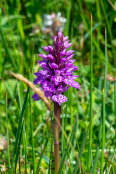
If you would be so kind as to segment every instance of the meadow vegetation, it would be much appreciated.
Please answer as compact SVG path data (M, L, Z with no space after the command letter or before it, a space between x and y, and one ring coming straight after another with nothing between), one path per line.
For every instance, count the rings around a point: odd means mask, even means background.
M65 36L69 36L69 39L72 43L71 48L75 53L74 59L77 60L73 63L78 67L79 71L75 71L74 74L79 76L77 80L81 86L81 91L71 87L66 93L68 101L62 104L60 120L60 168L58 174L69 174L90 173L94 174L98 173L112 174L116 174L116 135L115 131L116 127L116 85L115 81L116 77L116 2L113 0L51 0L0 0L0 173L13 174L13 173L54 174L53 136L51 128L51 118L54 119L52 115L53 105L52 101L43 97L42 100L36 102L31 99L34 92L32 84L35 77L33 73L38 71L42 68L38 65L37 61L42 59L36 54L43 54L46 52L41 48L44 46L52 45L52 36L57 34L57 31L62 30ZM43 95L40 90L37 93Z

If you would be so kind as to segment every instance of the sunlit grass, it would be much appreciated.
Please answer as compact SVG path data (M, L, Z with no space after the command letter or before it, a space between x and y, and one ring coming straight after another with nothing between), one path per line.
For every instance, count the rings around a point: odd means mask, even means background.
M24 83L17 80L11 75L10 71L21 74L32 82L34 78L33 72L37 72L40 68L37 64L38 57L38 53L43 54L42 45L51 45L51 40L52 32L46 34L42 32L43 22L43 14L53 12L57 14L60 10L63 16L68 20L64 30L65 35L69 35L69 38L73 44L71 49L75 50L75 65L79 67L79 71L75 71L75 74L79 75L78 79L82 89L81 91L71 88L65 93L69 100L62 105L60 128L60 156L61 162L58 174L65 173L70 173L74 174L81 173L100 173L107 172L115 174L116 170L115 157L116 137L115 133L116 121L115 117L116 113L116 101L115 66L115 37L116 33L114 29L114 11L108 2L100 0L76 1L65 0L57 1L53 0L41 1L8 1L2 0L0 3L0 86L0 138L5 137L7 142L7 150L0 149L0 169L5 168L6 172L11 174L16 173L31 173L35 174L39 173L48 174L54 174L53 137L51 127L51 117L52 113L46 106L43 101L33 102L31 97L34 92ZM107 30L107 37L104 37L104 30L105 26ZM93 18L93 22L91 26L91 13ZM79 45L83 40L83 45ZM52 116L52 123L54 118Z

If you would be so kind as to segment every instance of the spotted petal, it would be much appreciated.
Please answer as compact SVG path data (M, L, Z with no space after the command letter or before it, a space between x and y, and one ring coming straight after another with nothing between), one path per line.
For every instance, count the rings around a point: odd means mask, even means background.
M37 101L41 99L35 92L33 96L32 95L33 101Z
M54 86L51 82L45 81L43 84L44 92L47 91L51 92L55 91L55 87Z
M62 76L58 76L54 75L56 76L52 76L52 80L55 84L56 85L57 85L64 80L64 77Z
M52 97L52 100L59 103L59 105L60 105L65 102L67 101L67 97L61 94L57 95L53 95Z
M71 86L73 86L73 87L81 90L81 87L79 83L74 81L73 81Z

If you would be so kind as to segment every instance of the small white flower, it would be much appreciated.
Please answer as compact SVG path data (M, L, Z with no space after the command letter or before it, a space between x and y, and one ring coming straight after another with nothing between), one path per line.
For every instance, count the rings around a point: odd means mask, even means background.
M44 22L44 26L52 26L53 22L52 20L49 20Z
M44 14L44 19L47 20L52 20L52 16L47 14Z

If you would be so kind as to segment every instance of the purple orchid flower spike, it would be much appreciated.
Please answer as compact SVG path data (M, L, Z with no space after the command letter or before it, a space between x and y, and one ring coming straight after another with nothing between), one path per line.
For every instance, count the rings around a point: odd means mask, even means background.
M68 36L66 37L65 38L63 34L60 30L57 35L58 36L53 36L53 46L43 47L44 50L48 53L47 55L41 54L38 55L43 58L43 61L38 61L38 64L44 69L34 74L38 77L34 80L34 85L39 85L44 92L47 99L49 97L53 100L54 104L54 126L52 126L54 141L54 148L55 168L55 174L57 174L59 169L60 163L60 153L59 140L60 120L61 108L61 104L67 101L67 97L65 95L64 97L64 92L68 90L70 86L74 87L78 89L82 89L79 83L74 81L74 79L78 77L77 75L73 75L73 71L78 70L78 67L74 66L74 64L73 64L75 60L71 60L74 55L75 54L71 54L75 51L71 50L66 51L71 45L68 40ZM40 97L35 93L32 97L35 101L40 100Z
M53 101L58 103L60 105L65 102L67 101L67 97L63 95L65 91L67 91L69 88L71 86L78 89L81 89L81 87L79 83L74 81L74 79L78 77L78 76L73 75L73 71L78 70L78 67L74 66L73 62L76 60L71 60L74 55L75 54L71 54L75 51L71 50L66 51L66 49L70 47L72 43L68 43L68 35L66 38L60 30L57 35L58 36L53 36L53 46L43 47L43 48L48 54L49 55L39 54L39 56L43 58L43 61L38 61L38 64L44 69L34 74L38 77L34 80L34 84L38 85L39 84L43 90L47 99L49 96ZM35 93L32 97L35 101L39 100L41 99Z

